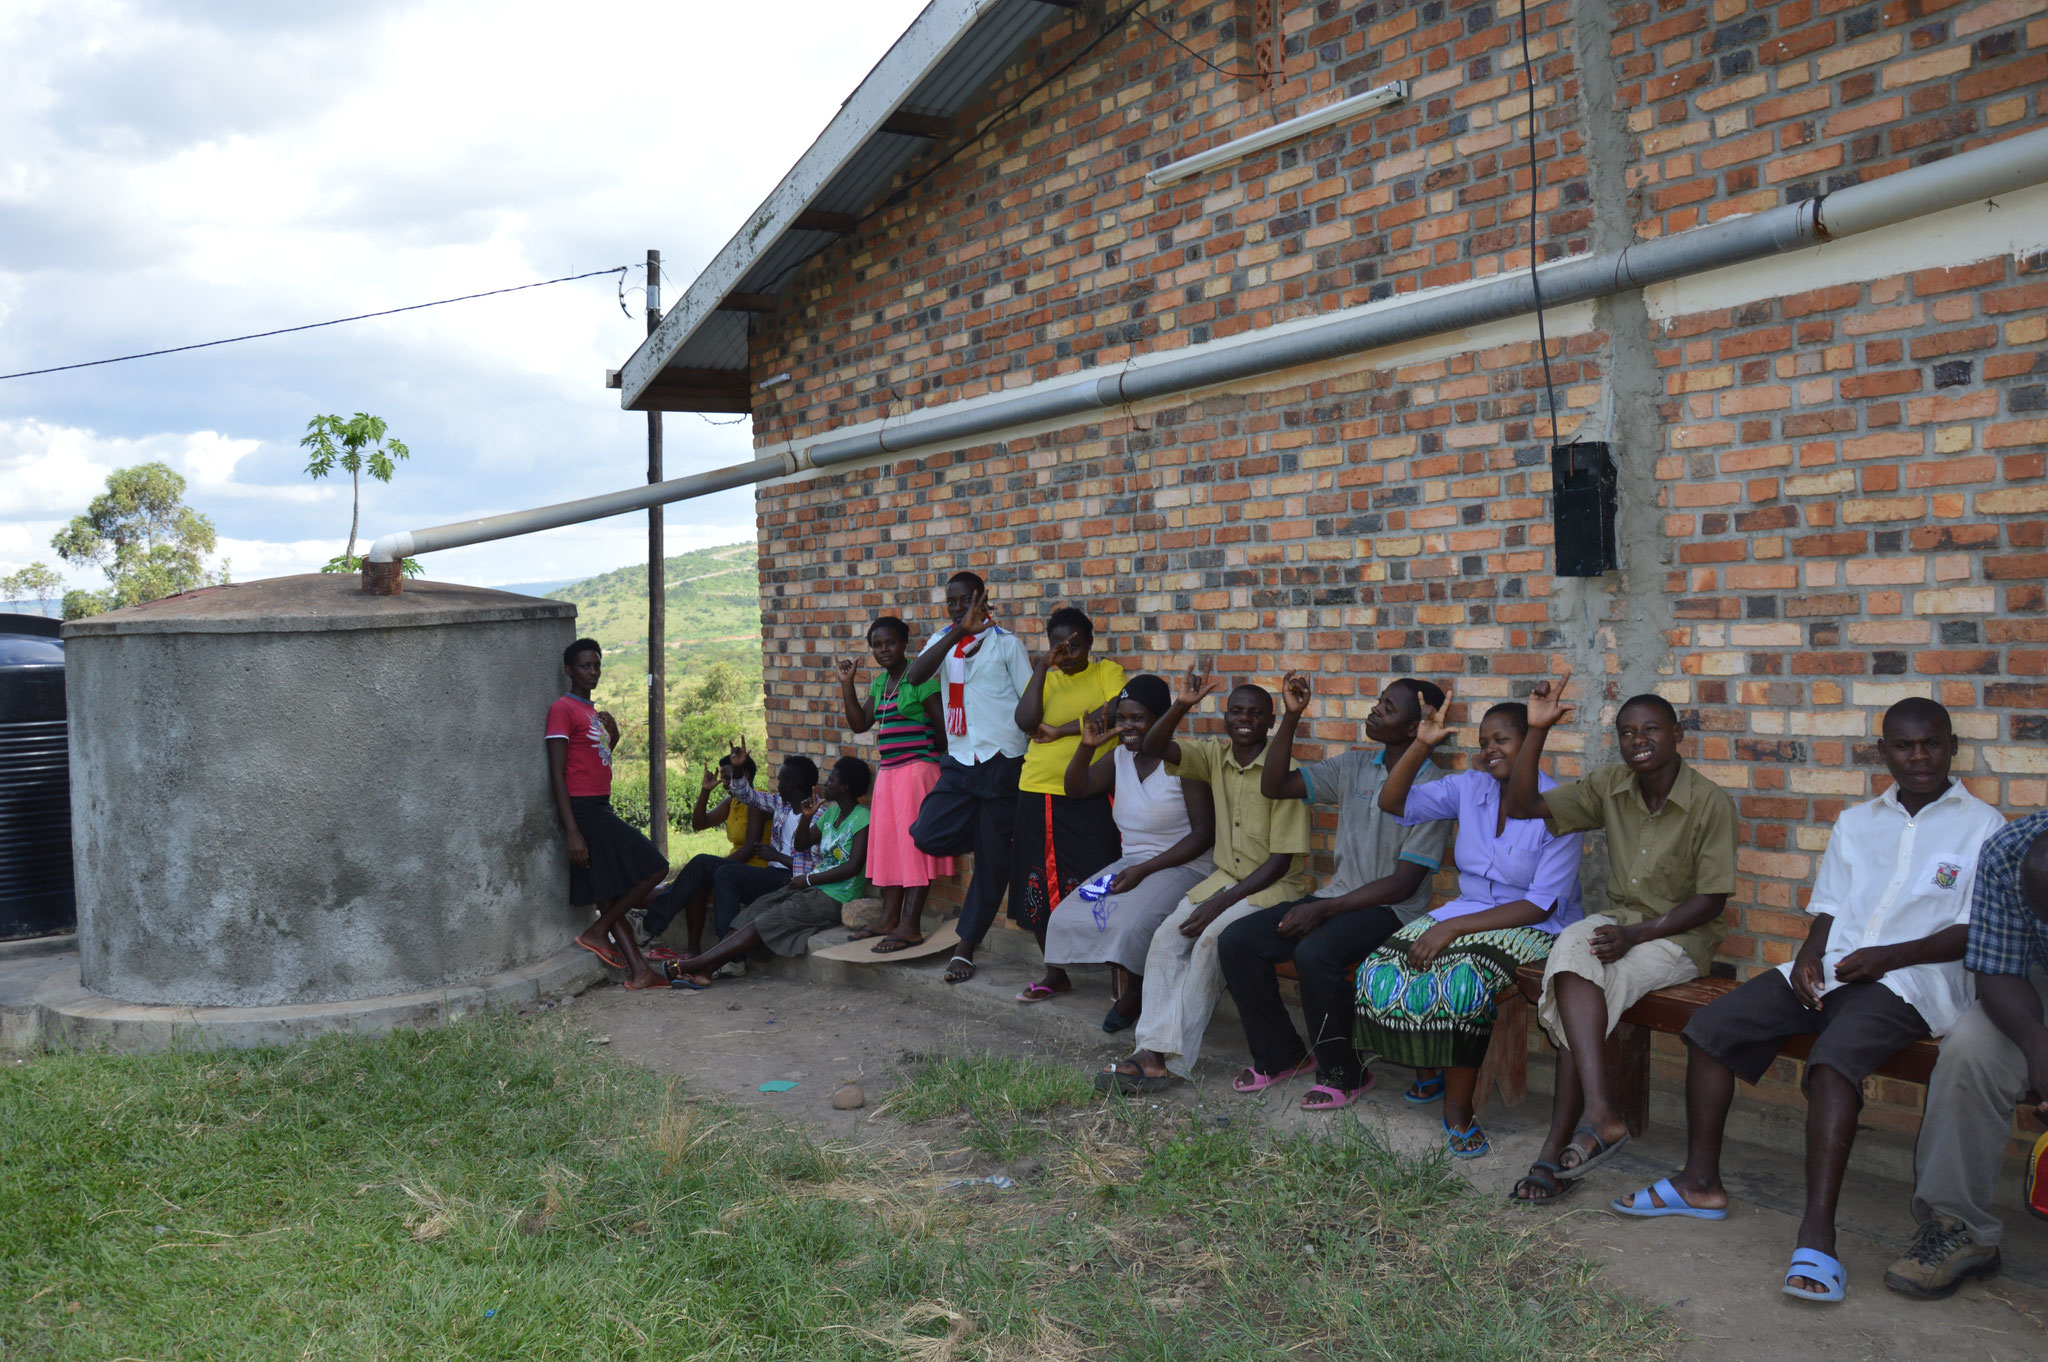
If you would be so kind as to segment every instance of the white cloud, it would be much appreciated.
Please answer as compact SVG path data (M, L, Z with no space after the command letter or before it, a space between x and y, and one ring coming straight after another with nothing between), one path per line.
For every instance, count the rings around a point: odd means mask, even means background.
M531 0L405 0L375 5L18 0L0 13L0 373L159 348L637 261L649 245L663 248L671 302L808 144L920 7L918 0L784 0L729 6L634 0L593 10ZM338 551L349 522L347 488L306 483L297 439L314 413L375 411L414 451L391 485L363 488L364 536L610 491L644 478L644 421L600 385L645 332L638 293L622 316L613 279L601 279L274 339L0 384L0 564L48 554L46 525L81 511L112 468L160 457L191 479L190 501L214 519L240 577L302 569ZM580 577L641 556L642 515L441 556L477 581ZM671 476L749 458L750 432L677 414L667 424ZM752 497L741 491L670 509L670 541L680 547L753 537Z

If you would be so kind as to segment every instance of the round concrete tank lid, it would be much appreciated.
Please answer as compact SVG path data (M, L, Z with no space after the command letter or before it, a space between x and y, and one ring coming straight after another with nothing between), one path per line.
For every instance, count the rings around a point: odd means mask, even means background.
M480 587L408 579L399 594L386 596L363 593L358 575L336 573L287 576L201 589L63 624L66 640L118 634L321 632L574 617L574 605Z

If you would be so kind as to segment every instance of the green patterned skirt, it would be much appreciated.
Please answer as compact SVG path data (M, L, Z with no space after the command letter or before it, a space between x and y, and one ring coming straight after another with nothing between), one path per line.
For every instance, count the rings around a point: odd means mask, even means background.
M1495 997L1513 985L1518 967L1546 959L1556 937L1527 926L1463 935L1440 953L1428 968L1419 970L1410 964L1407 948L1435 923L1425 915L1402 928L1361 965L1357 974L1357 1044L1361 1053L1375 1055L1402 1066L1422 1068L1479 1067L1484 1057L1496 1015Z

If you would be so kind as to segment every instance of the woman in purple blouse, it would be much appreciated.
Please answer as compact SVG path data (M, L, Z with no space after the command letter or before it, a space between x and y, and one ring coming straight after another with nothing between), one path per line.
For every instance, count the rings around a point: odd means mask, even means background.
M1459 895L1401 929L1360 966L1357 977L1357 1043L1361 1051L1419 1071L1405 1098L1413 1103L1444 1101L1443 1120L1448 1151L1459 1158L1479 1157L1490 1148L1473 1112L1474 1086L1496 1016L1495 997L1513 984L1520 965L1545 960L1558 933L1583 915L1579 886L1580 835L1553 835L1542 821L1506 818L1503 791L1527 730L1526 706L1511 702L1496 704L1481 718L1475 768L1415 787L1414 778L1434 747L1448 738L1449 683L1441 707L1425 707L1413 742L1388 775L1379 795L1379 808L1408 825L1451 817L1458 821L1453 855L1459 872ZM1538 777L1542 789L1555 786L1548 776Z

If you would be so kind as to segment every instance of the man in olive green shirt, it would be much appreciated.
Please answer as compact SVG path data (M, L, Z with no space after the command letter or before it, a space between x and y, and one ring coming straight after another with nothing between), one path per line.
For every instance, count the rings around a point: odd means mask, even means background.
M1583 1176L1626 1144L1629 1136L1604 1070L1605 1041L1626 1009L1650 992L1704 975L1726 931L1720 917L1734 885L1735 807L1727 793L1687 765L1678 752L1683 735L1675 709L1659 695L1643 693L1624 702L1615 719L1621 763L1539 793L1538 765L1549 729L1573 712L1562 697L1571 673L1538 685L1528 700L1529 733L1517 757L1505 800L1508 818L1543 818L1555 835L1601 828L1607 834L1609 911L1587 917L1562 932L1547 962L1539 1019L1559 1048L1551 1131L1531 1171L1513 1190L1517 1201L1544 1202L1561 1199Z
M1290 754L1267 745L1275 717L1271 695L1258 685L1240 685L1229 693L1225 711L1226 739L1173 739L1173 733L1187 713L1222 686L1220 680L1191 666L1170 708L1148 732L1141 754L1165 760L1169 774L1209 784L1215 808L1214 873L1194 887L1154 932L1146 958L1144 1000L1135 1033L1135 1054L1097 1074L1097 1088L1130 1093L1152 1091L1192 1074L1205 1032L1224 987L1217 943L1226 927L1255 910L1306 897L1305 864L1311 841L1308 808L1301 800L1267 798L1260 790L1265 760L1290 761Z

